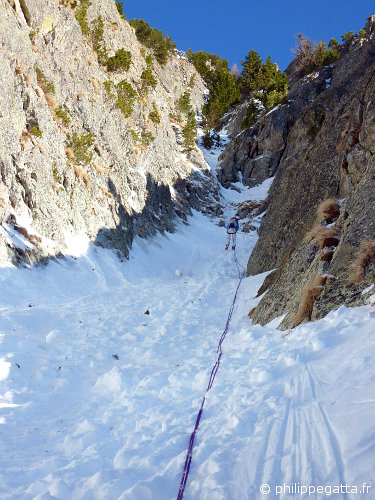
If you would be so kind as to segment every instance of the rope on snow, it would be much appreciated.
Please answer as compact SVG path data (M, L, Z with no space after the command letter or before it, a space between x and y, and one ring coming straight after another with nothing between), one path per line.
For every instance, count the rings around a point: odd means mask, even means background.
M238 261L236 254L234 249L234 260L237 267L239 280L226 322L225 328L221 336L217 349L217 353L218 355L210 376L209 382L198 413L193 431L190 437L188 449L185 461L184 468L177 497L177 500L182 500L187 482L189 474L192 458L195 437L197 432L202 415L206 396L212 387L219 367L222 354L222 345L229 329L229 325L232 317L240 286L245 275L245 269Z

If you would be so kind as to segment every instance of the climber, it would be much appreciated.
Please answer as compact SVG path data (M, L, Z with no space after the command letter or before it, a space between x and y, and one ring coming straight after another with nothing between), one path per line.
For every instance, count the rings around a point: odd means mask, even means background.
M230 242L231 237L232 235L232 250L235 250L236 242L236 234L239 229L239 227L238 218L235 216L230 219L230 220L226 226L228 237L227 243L225 249L226 250L228 250Z

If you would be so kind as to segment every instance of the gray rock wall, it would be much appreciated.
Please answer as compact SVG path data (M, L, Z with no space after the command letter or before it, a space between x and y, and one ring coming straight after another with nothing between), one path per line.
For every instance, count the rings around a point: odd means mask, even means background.
M121 47L131 52L132 60L129 71L109 72L100 64L89 40L84 37L71 9L56 0L24 0L22 9L18 0L0 0L0 171L1 175L0 206L0 263L25 259L24 252L10 241L9 232L14 225L27 226L28 232L37 235L38 242L34 239L34 249L25 256L32 260L64 252L69 235L85 234L92 241L117 248L126 256L134 235L148 236L159 230L173 230L173 220L177 214L184 219L192 204L196 207L195 197L190 201L184 183L195 178L196 185L206 192L204 207L214 210L219 194L204 161L191 161L182 152L176 136L178 128L169 115L175 111L175 102L188 87L191 77L195 74L195 83L191 93L192 104L198 113L203 105L204 83L191 64L173 54L163 68L153 57L153 70L157 80L156 88L140 95L138 90L131 116L125 118L105 89L105 82L112 81L114 85L125 79L136 89L140 88L142 71L146 68L144 55L151 52L140 44L128 23L121 19L113 0L92 0L86 17L89 25L100 15L104 22L103 43L111 56ZM77 161L67 147L73 132L79 137L90 134L94 143L85 150L93 155L89 161ZM147 146L137 139L143 133L151 133L155 139ZM156 124L149 118L154 102L160 115L160 123ZM55 114L59 106L68 113L70 123L66 123ZM47 90L52 82L55 92Z
M239 106L235 114L231 118L227 126L232 138L232 140L219 158L220 162L218 176L219 181L226 187L238 180L238 173L241 173L242 180L246 185L254 186L266 179L275 175L286 147L289 134L296 120L307 106L315 97L326 89L326 80L331 77L332 67L326 67L312 78L305 78L292 88L288 97L288 103L279 106L260 118L254 126L240 132L240 127L244 114L244 105Z
M354 305L364 303L372 292L361 293L375 280L373 255L364 260L362 277L353 284L350 277L352 268L358 261L359 250L364 242L375 242L374 158L375 146L375 105L372 97L375 91L375 42L373 21L371 17L366 27L367 35L365 40L355 40L343 48L340 60L332 67L327 67L294 82L286 104L261 119L255 126L239 135L222 155L222 182L229 183L240 170L248 184L254 184L276 173L267 201L267 210L262 220L259 239L249 259L247 271L250 275L272 270L260 292L267 292L251 315L253 321L263 324L281 315L286 315L280 328L290 328L302 321L319 318L343 304ZM329 222L318 219L319 204L330 198L340 200L340 216Z

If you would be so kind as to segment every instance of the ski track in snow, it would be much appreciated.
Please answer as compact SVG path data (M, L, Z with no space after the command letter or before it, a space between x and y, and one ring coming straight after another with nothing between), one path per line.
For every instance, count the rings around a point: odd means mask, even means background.
M45 268L0 270L1 301L0 306L0 497L29 499L173 499L177 494L189 439L216 355L216 350L239 278L232 254L223 250L226 237L225 230L199 213L194 213L189 226L179 225L175 234L155 237L152 241L136 240L129 261L122 262L110 251L90 246L86 255L76 259L69 257L52 261ZM253 299L265 276L261 275L244 279L223 348L221 363L213 388L209 392L196 440L185 499L219 500L288 499L299 495L275 494L275 485L298 483L302 485L373 484L375 455L375 409L374 340L375 315L370 305L355 309L340 308L319 322L303 325L287 334L276 329L277 320L264 327L252 325L246 314L260 299ZM260 187L239 192L224 190L228 216L241 199L264 199L271 180ZM238 261L245 265L257 235L239 233L237 248ZM331 495L339 499L375 498L375 488L367 495ZM214 169L220 150L204 154ZM271 494L263 497L258 489L262 483L270 484Z

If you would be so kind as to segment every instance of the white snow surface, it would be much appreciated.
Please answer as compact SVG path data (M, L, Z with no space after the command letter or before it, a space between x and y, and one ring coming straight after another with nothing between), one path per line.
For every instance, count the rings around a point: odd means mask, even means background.
M188 226L179 225L176 232L149 240L136 239L129 261L121 262L112 251L89 246L85 255L79 251L85 246L73 244L77 257L65 257L29 270L12 268L0 269L0 446L0 499L110 499L155 500L176 498L189 440L216 355L217 347L239 279L232 252L224 252L226 233L215 221L195 212ZM223 351L223 355L213 388L208 394L196 441L185 498L217 500L290 499L302 495L276 492L276 486L299 484L308 487L347 485L351 487L374 484L375 443L375 313L371 305L350 309L342 307L323 319L283 333L276 328L281 318L264 327L254 326L246 314L259 300L254 298L266 274L243 279ZM237 256L244 267L256 239L256 233L238 233ZM229 197L226 216L233 212L234 201L265 196L271 180L264 185ZM331 495L339 499L375 498L375 484L368 494L343 493ZM259 493L261 484L268 483L271 490L267 497ZM326 494L312 494L307 498L326 498Z

